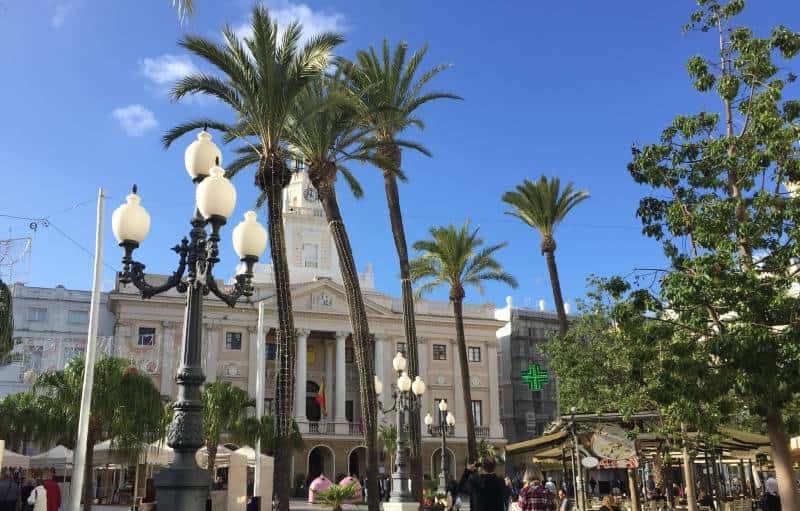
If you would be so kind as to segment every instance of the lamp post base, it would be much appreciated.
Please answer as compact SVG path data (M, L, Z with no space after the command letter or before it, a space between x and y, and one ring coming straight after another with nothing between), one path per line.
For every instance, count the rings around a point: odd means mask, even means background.
M154 483L158 505L158 509L162 509L174 511L198 511L206 509L211 481L208 472L199 468L193 458L191 460L193 465L177 463L177 452L176 457L172 464L157 474L154 479Z
M420 503L416 502L383 502L382 507L383 511L420 511Z

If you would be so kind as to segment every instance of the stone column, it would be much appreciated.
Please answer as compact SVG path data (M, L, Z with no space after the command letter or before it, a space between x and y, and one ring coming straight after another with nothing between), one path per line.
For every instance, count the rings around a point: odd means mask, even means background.
M207 348L206 362L204 370L206 377L206 382L211 383L216 382L218 370L219 338L219 330L215 328L213 323L205 323L206 330Z
M247 498L247 459L244 455L236 453L230 453L228 473L228 487L225 510L230 511L245 511Z
M335 418L336 422L346 422L345 408L346 398L346 370L345 353L347 332L336 332L336 353L335 376L336 380L335 389Z
M296 419L303 421L307 420L306 413L306 409L307 361L307 339L310 332L306 329L299 329L296 331L297 343L297 359L295 389L295 405L294 407Z
M162 321L162 359L160 363L161 382L160 387L160 394L172 397L173 395L176 372L173 359L174 349L177 344L176 335L176 323L171 321Z
M491 438L503 438L503 433L502 426L500 420L501 415L499 394L499 374L498 376L499 362L497 352L497 346L491 341L485 348L488 366L489 388L489 401L488 405L490 431L489 432Z
M448 411L452 411L456 419L455 434L458 437L466 437L466 414L471 413L471 409L464 409L464 401L463 390L461 386L460 375L460 364L456 350L457 346L456 342L452 340L448 344L448 354L452 359L453 374L451 384L454 390L454 398L452 403L448 402Z
M256 382L258 377L257 372L257 364L258 342L265 342L265 339L258 339L256 328L250 325L247 330L249 336L248 351L248 386L247 384L248 394L251 398L256 398Z
M334 373L335 345L331 342L325 339L324 344L325 370L325 395L327 411L326 419L330 421L334 416L334 404L331 391L335 377Z
M375 373L383 384L383 390L379 398L385 407L389 407L391 383L391 377L387 376L385 359L387 350L390 350L389 346L388 337L384 334L375 334Z

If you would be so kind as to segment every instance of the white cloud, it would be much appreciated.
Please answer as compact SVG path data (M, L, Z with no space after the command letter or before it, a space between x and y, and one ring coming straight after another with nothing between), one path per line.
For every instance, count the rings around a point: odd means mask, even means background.
M161 86L170 85L188 75L200 72L198 68L188 56L165 54L158 57L152 58L145 58L140 64L141 73L147 78L155 84Z
M51 19L51 26L57 29L61 27L64 23L67 16L71 13L73 9L73 5L67 2L59 1L55 7L55 11Z
M139 104L135 104L115 109L112 113L112 117L118 121L125 132L130 136L140 136L157 126L157 121L152 111Z
M269 7L270 16L277 21L279 29L279 41L282 36L284 28L293 21L299 21L302 26L302 32L300 42L301 46L314 35L329 31L338 32L346 31L345 19L343 14L336 12L315 11L303 3L296 4L289 2L282 2L280 7ZM235 27L234 30L239 37L248 37L252 36L251 23L247 21Z

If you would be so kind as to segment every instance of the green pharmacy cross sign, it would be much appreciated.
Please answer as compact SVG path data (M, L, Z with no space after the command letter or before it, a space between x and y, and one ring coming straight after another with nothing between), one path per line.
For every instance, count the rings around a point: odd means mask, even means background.
M528 385L531 391L541 391L543 384L549 383L549 375L546 370L542 370L538 363L530 363L526 371L522 371L522 381Z

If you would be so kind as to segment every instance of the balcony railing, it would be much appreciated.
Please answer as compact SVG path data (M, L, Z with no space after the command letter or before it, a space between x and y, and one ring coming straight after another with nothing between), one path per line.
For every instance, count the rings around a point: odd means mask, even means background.
M475 426L475 431L476 437L482 438L486 438L490 436L490 430L489 426Z

